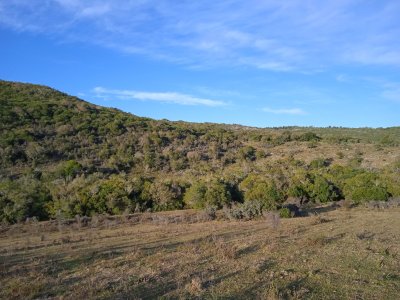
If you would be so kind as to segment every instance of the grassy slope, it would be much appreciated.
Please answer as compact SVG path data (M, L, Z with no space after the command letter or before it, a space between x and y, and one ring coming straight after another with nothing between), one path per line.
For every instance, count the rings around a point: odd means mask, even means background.
M380 211L358 208L349 210L340 209L309 217L282 220L275 230L266 220L243 222L213 221L189 224L177 222L164 226L165 216L173 214L175 220L183 220L185 215L195 213L190 211L172 212L142 216L117 225L115 220L94 228L75 228L71 225L58 228L48 223L17 225L4 228L0 237L1 299L53 298L74 299L80 298L119 299L152 299L157 297L172 298L200 298L335 299L397 299L400 286L400 209Z

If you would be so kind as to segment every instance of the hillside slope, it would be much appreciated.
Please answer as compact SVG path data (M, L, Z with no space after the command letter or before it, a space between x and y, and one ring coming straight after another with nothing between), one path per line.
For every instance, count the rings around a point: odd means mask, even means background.
M59 216L90 215L94 213L105 213L116 214L138 210L160 210L212 206L221 207L230 203L251 200L259 200L267 207L275 207L289 198L301 198L305 201L324 202L346 197L356 202L372 199L384 200L400 195L398 187L400 128L304 128L296 127L274 128L252 128L236 125L187 123L143 118L114 109L100 107L70 96L47 87L29 84L0 81L0 220L14 222L30 216L36 216L42 219ZM358 189L372 186L373 190L361 193Z

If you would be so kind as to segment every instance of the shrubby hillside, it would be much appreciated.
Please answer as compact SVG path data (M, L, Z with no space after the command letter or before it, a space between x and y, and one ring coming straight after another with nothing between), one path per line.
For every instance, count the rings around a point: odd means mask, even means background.
M176 122L143 118L114 109L99 107L47 87L29 84L0 81L0 222L17 222L33 216L42 219L61 217L68 218L76 215L119 214L137 211L149 211L230 206L235 203L258 203L265 209L274 209L286 202L306 203L311 202L321 203L343 199L358 203L371 200L384 200L400 196L400 128L303 128L295 127L273 128L253 128L234 125Z

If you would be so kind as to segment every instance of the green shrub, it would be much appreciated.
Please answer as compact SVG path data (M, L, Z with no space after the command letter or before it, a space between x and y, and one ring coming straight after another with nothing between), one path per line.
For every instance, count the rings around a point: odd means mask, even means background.
M92 195L89 200L96 212L98 213L121 214L127 208L131 201L128 198L128 194L125 188L125 183L120 177L114 176L109 179L103 181L98 185L97 192Z
M194 208L201 209L210 206L218 208L222 208L224 205L228 205L232 199L229 187L227 184L218 180L213 180L207 183L200 181L195 183L187 189L183 198L184 203L189 207Z
M311 186L311 190L312 189L310 193L312 198L314 202L325 203L327 202L339 200L340 196L338 192L336 187L330 182L323 177L322 176L316 175Z
M225 214L229 219L233 219L240 220L240 219L249 220L256 218L263 215L262 214L264 209L263 207L263 203L261 201L253 200L252 201L248 201L243 203L237 204L232 205L230 208L226 207L224 207L224 212Z
M182 187L176 182L165 180L157 180L153 182L150 191L153 203L153 210L157 211L180 209L183 207L183 196Z
M295 183L291 184L287 192L288 196L300 199L309 199L309 196L306 188L303 184L299 183Z
M244 192L244 201L260 201L265 209L270 210L274 210L277 204L282 202L284 198L283 193L279 191L274 182L262 178L255 175L249 175L240 185L241 190Z
M44 220L48 218L48 214L46 210L46 206L51 200L51 196L49 190L40 181L32 179L28 177L23 177L16 181L9 181L9 180L0 183L0 222L13 223L25 220L28 217L36 217L40 220Z
M248 201L241 204L242 212L242 214L244 218L249 220L262 215L263 209L264 208L263 206L264 204L260 201L255 201Z
M197 208L195 209L205 208L205 194L207 190L207 188L203 182L196 182L186 190L184 197L184 201L185 205L191 208Z
M344 190L344 194L346 198L352 200L356 204L362 203L362 202L374 200L377 201L387 201L389 195L386 186L382 182L377 174L366 172L357 175L354 177L347 180L345 184Z
M221 182L217 180L213 180L207 184L207 189L204 195L204 199L206 204L212 206L214 206L218 208L222 208L225 205L229 204L231 201L231 195L229 189L229 187L223 182Z
M82 169L82 165L76 161L74 160L69 160L65 162L61 164L61 165L59 168L59 172L60 176L66 180L70 180L74 178Z
M285 208L281 208L279 211L279 216L282 218L290 218L292 217L292 213L289 208L283 207Z
M245 146L239 150L240 157L244 160L253 161L256 159L256 150L254 147L250 146Z
M397 174L389 174L384 177L384 181L387 185L387 190L389 194L393 197L400 197L400 176Z
M318 135L312 132L306 132L298 137L297 140L301 141L305 141L312 142L319 141L322 139Z
M319 158L310 162L310 168L315 169L317 169L327 167L330 165L330 161L329 159Z

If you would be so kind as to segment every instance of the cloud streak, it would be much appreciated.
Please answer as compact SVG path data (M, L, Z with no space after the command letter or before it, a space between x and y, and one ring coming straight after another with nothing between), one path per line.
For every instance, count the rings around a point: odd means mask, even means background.
M324 1L269 1L247 0L196 1L150 0L120 1L112 0L9 0L0 3L0 25L20 31L37 32L50 35L59 39L88 42L135 55L147 55L153 58L190 66L210 67L221 66L242 66L277 72L288 72L311 71L339 64L352 63L362 65L391 65L400 66L400 48L398 15L400 15L400 3L396 1L372 2L361 7L358 0Z
M385 99L389 100L393 102L400 103L400 83L385 81L382 85L382 89L381 96Z
M277 114L282 115L280 114L287 115L303 115L307 114L305 111L299 108L289 108L275 109L267 107L266 107L262 109L263 111L268 113Z
M102 87L94 87L93 92L97 97L106 98L130 99L134 100L149 101L153 101L173 104L193 106L199 106L197 105L212 107L219 107L228 105L226 102L204 98L200 98L185 94L174 92L149 92L129 90L121 90L109 89Z

